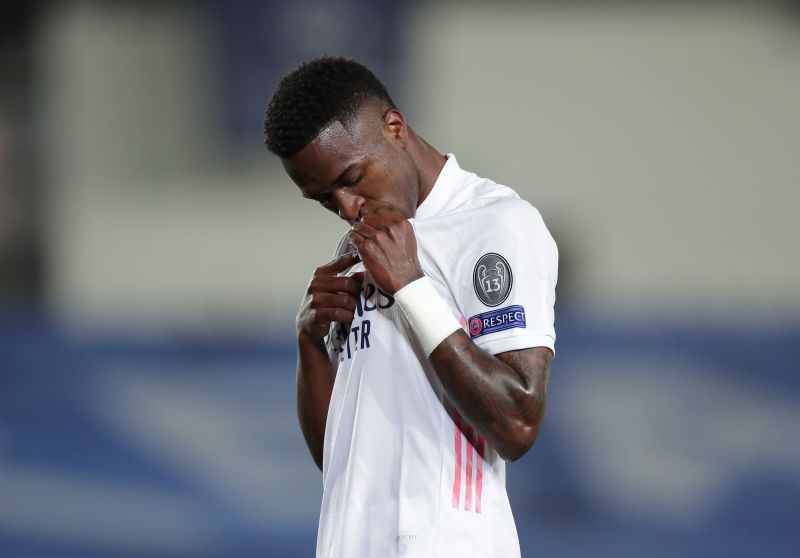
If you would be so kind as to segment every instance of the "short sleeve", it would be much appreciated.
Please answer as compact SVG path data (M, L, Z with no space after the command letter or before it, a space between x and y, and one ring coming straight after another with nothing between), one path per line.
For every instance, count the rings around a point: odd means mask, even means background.
M494 205L459 256L455 276L460 278L458 286L453 289L457 294L457 302L466 320L467 333L476 344L491 354L542 346L554 350L555 339L554 320L555 289L557 278L558 253L556 245L537 210L524 200L514 199Z

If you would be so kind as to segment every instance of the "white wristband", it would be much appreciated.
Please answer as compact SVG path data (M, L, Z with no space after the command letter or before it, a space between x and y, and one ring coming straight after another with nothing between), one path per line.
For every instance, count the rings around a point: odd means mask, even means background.
M448 306L438 293L428 277L424 276L411 282L396 292L394 297L416 335L424 351L426 356L430 356L434 349L449 335L461 327Z

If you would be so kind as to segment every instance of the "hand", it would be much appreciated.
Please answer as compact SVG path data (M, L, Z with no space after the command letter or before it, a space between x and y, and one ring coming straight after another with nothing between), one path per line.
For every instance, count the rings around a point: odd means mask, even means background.
M403 216L391 209L380 207L374 211L364 214L362 220L354 224L349 235L349 241L356 249L367 270L378 287L389 294L393 294L406 285L424 275L417 256L417 244L412 226Z
M336 275L359 262L358 253L353 252L341 256L315 270L304 296L296 320L297 334L304 334L313 339L323 339L328 333L332 322L337 321L349 324L352 320L361 291L364 275L362 271L348 277Z

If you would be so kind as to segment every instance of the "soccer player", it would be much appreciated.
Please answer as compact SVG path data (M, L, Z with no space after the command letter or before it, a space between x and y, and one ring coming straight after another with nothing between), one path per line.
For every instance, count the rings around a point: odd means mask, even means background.
M553 311L558 251L537 210L507 187L461 169L454 156L440 153L412 130L379 80L363 65L340 57L322 57L303 64L281 80L268 105L264 126L267 148L278 156L303 196L338 214L352 226L339 243L334 260L315 269L297 314L297 411L304 438L323 475L323 493L316 556L328 558L415 557L515 557L521 552L505 486L505 463L520 458L534 443L542 422L555 337Z

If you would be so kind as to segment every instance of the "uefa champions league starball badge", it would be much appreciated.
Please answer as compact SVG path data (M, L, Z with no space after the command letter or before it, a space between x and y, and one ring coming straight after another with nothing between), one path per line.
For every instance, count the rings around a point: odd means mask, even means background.
M473 283L477 296L486 306L493 307L498 306L507 299L510 293L513 281L511 268L506 259L496 253L489 253L482 256L475 265L473 276Z

